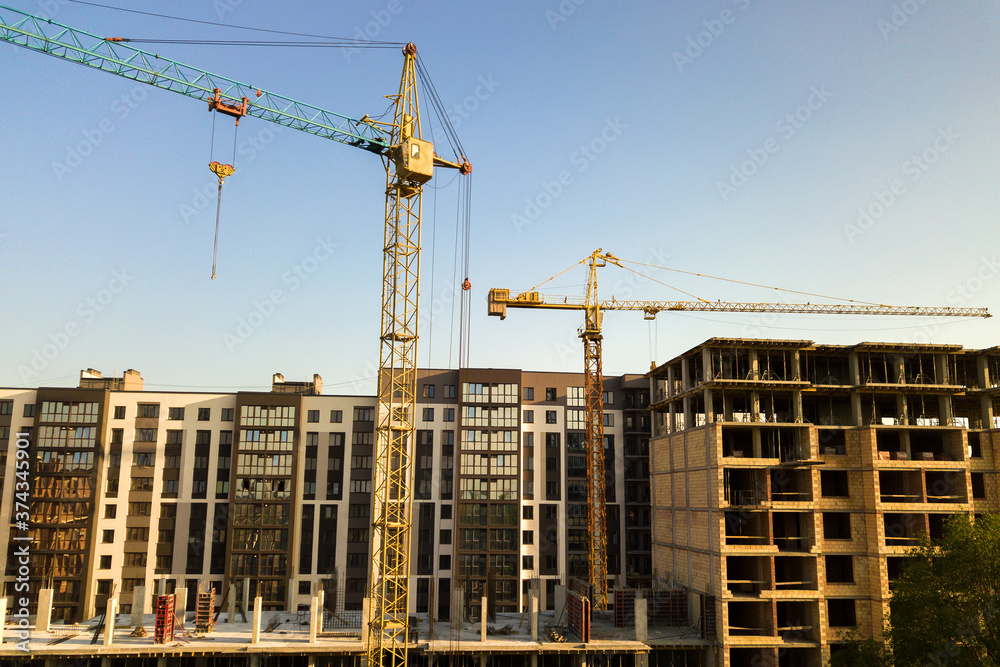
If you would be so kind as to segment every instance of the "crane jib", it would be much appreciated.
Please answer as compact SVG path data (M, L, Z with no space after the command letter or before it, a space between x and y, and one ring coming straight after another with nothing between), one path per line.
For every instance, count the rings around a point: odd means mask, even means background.
M229 107L238 108L247 100L246 115L276 123L381 155L387 154L390 143L388 133L371 123L309 105L124 44L116 38L105 38L8 7L0 5L0 41L72 62L206 102L217 100Z

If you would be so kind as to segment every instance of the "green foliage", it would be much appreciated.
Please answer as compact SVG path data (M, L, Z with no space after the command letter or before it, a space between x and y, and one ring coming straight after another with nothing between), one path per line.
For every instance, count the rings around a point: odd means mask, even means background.
M948 521L944 539L933 543L925 539L893 588L890 610L891 625L888 634L896 667L912 667L930 665L947 665L951 667L1000 667L1000 515L982 515L973 524L966 515L956 515Z
M870 638L862 638L856 632L845 642L846 646L831 656L830 667L892 667L892 660L885 646Z

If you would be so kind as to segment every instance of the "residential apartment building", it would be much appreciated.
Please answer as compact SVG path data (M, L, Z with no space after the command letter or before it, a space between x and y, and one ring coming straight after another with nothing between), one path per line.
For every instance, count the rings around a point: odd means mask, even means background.
M968 350L956 345L862 343L850 346L816 345L810 341L713 338L651 371L653 436L651 456L654 566L658 576L690 590L692 618L706 638L717 642L717 665L822 665L855 628L864 636L881 637L892 583L922 532L940 538L949 515L999 510L998 465L1000 446L1000 349Z
M251 597L261 596L265 610L296 609L322 588L335 593L345 609L359 609L366 594L370 556L372 471L376 413L375 396L323 396L321 378L293 383L275 374L270 392L148 392L136 370L110 379L91 369L83 372L76 388L0 389L0 512L12 518L17 502L28 501L32 597L42 588L54 588L53 620L76 621L96 615L114 590L125 614L137 603L132 592L215 586L219 605L231 584L249 580ZM573 574L586 574L586 528L583 429L582 374L533 372L510 369L420 370L414 451L411 610L421 614L435 607L440 618L449 618L453 588L464 588L468 612L478 613L477 599L486 589L497 611L520 611L531 583L537 579L543 609L555 606L555 586ZM648 382L640 375L605 378L605 458L609 525L608 560L612 585L648 586L652 576L648 466ZM14 527L0 523L5 595L12 594L16 577ZM30 451L30 492L18 486L18 441Z

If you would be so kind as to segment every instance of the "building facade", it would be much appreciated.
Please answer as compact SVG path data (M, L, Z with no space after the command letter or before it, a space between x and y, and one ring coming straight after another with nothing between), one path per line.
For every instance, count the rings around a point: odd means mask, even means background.
M75 388L0 389L0 511L9 518L26 506L31 555L29 594L50 587L54 590L53 620L71 622L93 617L115 591L125 614L137 603L132 592L215 586L220 606L231 584L249 581L249 596L261 596L265 610L296 609L323 588L347 609L359 609L367 593L371 535L371 503L376 397L322 395L322 379L290 383L275 374L270 392L203 393L145 391L140 374L132 370L114 379L88 369ZM522 611L527 589L537 580L543 609L555 606L555 585L586 571L582 374L533 372L513 369L420 370L414 450L411 611L450 618L453 588L465 588L466 612L478 613L478 598L486 590L496 611ZM648 464L648 382L640 375L605 378L605 443L609 526L608 569L613 585L648 586L652 576ZM11 525L0 523L5 595L13 594L18 574ZM20 469L15 451L23 445L30 453L28 470ZM30 478L29 489L19 484L19 473Z
M705 637L717 641L717 665L822 665L855 628L862 636L881 637L892 583L922 532L940 538L949 516L999 510L998 473L1000 434L1000 349L966 350L960 346L866 343L850 346L815 345L810 341L754 340L713 338L651 371L653 550L655 574L691 591L692 617Z

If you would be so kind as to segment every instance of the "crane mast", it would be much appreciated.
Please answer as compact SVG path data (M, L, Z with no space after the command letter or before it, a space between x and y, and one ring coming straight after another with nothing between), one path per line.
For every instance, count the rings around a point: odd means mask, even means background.
M412 451L415 431L417 343L418 339L421 201L423 184L431 180L435 166L455 169L465 176L472 168L463 154L460 162L438 158L431 143L422 139L416 76L416 48L411 42L403 48L404 64L398 92L394 97L394 115L392 123L374 121L366 116L356 119L315 107L130 46L122 37L105 38L0 5L0 41L99 70L208 103L209 109L235 118L254 117L359 148L383 157L386 173L380 353L375 451L373 458L373 534L370 582L371 615L366 650L369 667L404 667L407 663L409 552L411 524Z
M610 262L622 268L621 259L597 249L581 262L588 265L587 291L583 298L546 296L532 290L511 296L511 289L493 288L488 293L488 315L505 319L508 308L584 311L585 321L579 332L584 348L585 407L588 492L588 567L594 610L607 609L606 514L602 384L602 317L605 310L643 311L645 319L654 319L659 312L670 311L879 315L991 317L986 308L918 307L901 307L884 305L684 301L600 300L598 295L597 270Z

